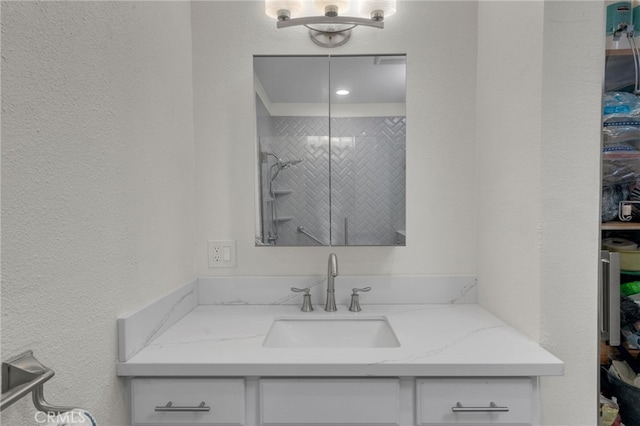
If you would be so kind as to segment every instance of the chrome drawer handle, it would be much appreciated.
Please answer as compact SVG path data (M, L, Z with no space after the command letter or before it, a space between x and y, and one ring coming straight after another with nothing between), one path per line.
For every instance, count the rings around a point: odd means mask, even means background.
M509 412L509 407L502 407L498 406L495 402L491 401L489 407L465 407L459 402L456 403L456 406L451 408L452 412Z
M164 406L156 406L155 409L156 412L210 412L210 406L205 406L205 402L203 401L197 406L174 406L171 400Z

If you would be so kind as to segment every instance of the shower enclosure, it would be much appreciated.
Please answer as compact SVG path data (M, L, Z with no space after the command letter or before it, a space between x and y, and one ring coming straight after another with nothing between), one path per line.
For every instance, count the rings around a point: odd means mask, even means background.
M282 70L265 70L279 64L309 77L304 67L310 67L315 74L329 74L326 57L255 57L254 62L257 78L256 99L258 170L260 216L257 240L262 245L303 246L326 245L404 245L405 216L406 122L404 114L404 57L392 61L395 66L383 71L395 71L402 79L402 93L391 101L382 102L378 97L363 108L363 100L345 102L330 95L328 85L316 83L320 90L310 103L309 98L282 100L274 89L267 95L267 88L276 86L270 79L283 76ZM370 68L381 57L332 57L332 67L338 70L343 59L345 72L364 63ZM299 59L308 65L291 64ZM294 77L286 77L286 81L291 86ZM339 72L331 79L339 81ZM323 83L323 76L316 76Z

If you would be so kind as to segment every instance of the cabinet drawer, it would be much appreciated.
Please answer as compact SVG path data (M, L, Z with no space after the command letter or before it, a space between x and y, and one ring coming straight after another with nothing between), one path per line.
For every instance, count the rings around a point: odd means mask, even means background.
M445 379L416 379L416 385L417 425L483 425L506 424L513 426L518 425L532 425L534 420L535 399L533 379L528 378L449 378Z
M245 392L243 379L171 378L164 379L148 378L136 378L131 380L132 425L215 425L242 426L245 422ZM205 407L199 407L203 401ZM170 401L172 406L166 407Z
M260 420L263 425L398 425L400 416L399 379L324 379L311 378L307 379L260 379Z

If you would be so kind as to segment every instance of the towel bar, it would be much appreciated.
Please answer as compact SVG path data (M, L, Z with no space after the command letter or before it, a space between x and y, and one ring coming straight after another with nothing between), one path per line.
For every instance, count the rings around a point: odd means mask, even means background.
M76 409L76 407L53 406L45 401L43 393L43 386L45 382L52 378L55 374L53 370L41 364L33 355L32 351L29 350L2 363L2 392L0 402L0 412L32 391L34 407L39 411L58 414Z
M306 229L302 226L298 226L297 231L305 235L316 242L321 245L324 245L324 243L319 239L313 235L306 231Z

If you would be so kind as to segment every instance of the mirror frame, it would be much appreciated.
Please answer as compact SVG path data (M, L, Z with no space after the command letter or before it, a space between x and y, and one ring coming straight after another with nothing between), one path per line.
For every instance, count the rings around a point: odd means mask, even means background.
M254 55L254 120L256 136L256 218L255 222L256 236L256 246L284 246L289 247L300 246L311 247L342 246L356 247L361 246L406 246L406 54L383 54L381 55ZM402 203L400 219L393 223L395 235L392 242L378 244L369 242L359 243L349 243L349 224L345 216L343 231L339 233L335 225L340 220L336 217L335 186L333 182L338 163L334 164L336 145L355 151L357 137L361 146L368 133L366 129L353 136L340 136L332 129L340 127L331 120L349 117L355 120L359 117L402 118L393 127L401 128L402 144L401 173L402 184L401 197L390 202L394 207ZM284 176L297 167L305 167L304 155L294 155L285 149L277 150L263 147L278 145L276 142L262 143L270 137L274 139L278 136L264 136L265 131L261 131L260 116L262 110L272 119L272 109L286 117L286 105L280 103L287 97L280 94L273 96L273 101L267 92L274 93L271 86L280 87L280 91L287 89L295 95L291 97L297 109L292 115L305 116L302 110L313 111L310 115L315 115L324 110L326 114L321 114L327 121L326 132L318 132L325 140L317 142L327 144L328 186L328 202L327 235L321 230L316 237L312 231L314 225L294 224L298 234L297 239L307 242L300 244L277 244L279 223L293 219L288 217L280 217L274 212L274 225L270 226L267 211L269 207L286 198L294 190L274 190L274 177L282 171ZM360 102L341 102L334 93L336 86L331 84L342 80L346 76L356 75L358 80L363 80L362 73L369 61L374 61L376 65L381 64L402 65L402 67L389 67L402 72L395 71L401 82L402 94L395 97L401 102L379 102L367 105L377 99L369 96ZM290 77L273 83L274 79L265 78L263 66L259 69L257 62L265 59L269 62L283 60L278 66L294 69L300 74L325 75L321 84L316 85L307 81L302 88L295 80L298 76ZM311 72L304 73L309 67L291 65L292 61L298 61L304 58L326 62L326 66L316 64ZM319 102L310 102L309 93L318 93L318 89L323 94ZM336 65L346 59L357 61L340 69ZM373 111L381 106L388 111L383 114ZM352 115L354 105L365 108ZM381 80L374 87L384 87L385 80ZM279 76L285 75L285 68L275 73ZM270 151L287 154L281 157ZM367 90L367 94L375 93L375 90ZM316 136L306 136L309 141ZM265 168L271 170L271 174L265 172ZM272 189L268 190L264 185L268 185ZM369 209L373 213L379 209ZM360 232L360 242L364 238ZM275 225L275 234L271 232ZM341 70L341 77L336 70ZM377 142L370 142L373 147ZM370 176L375 176L376 169ZM365 89L356 92L363 93ZM395 164L400 164L396 158ZM264 105L263 98L268 105ZM385 220L377 223L389 222Z

